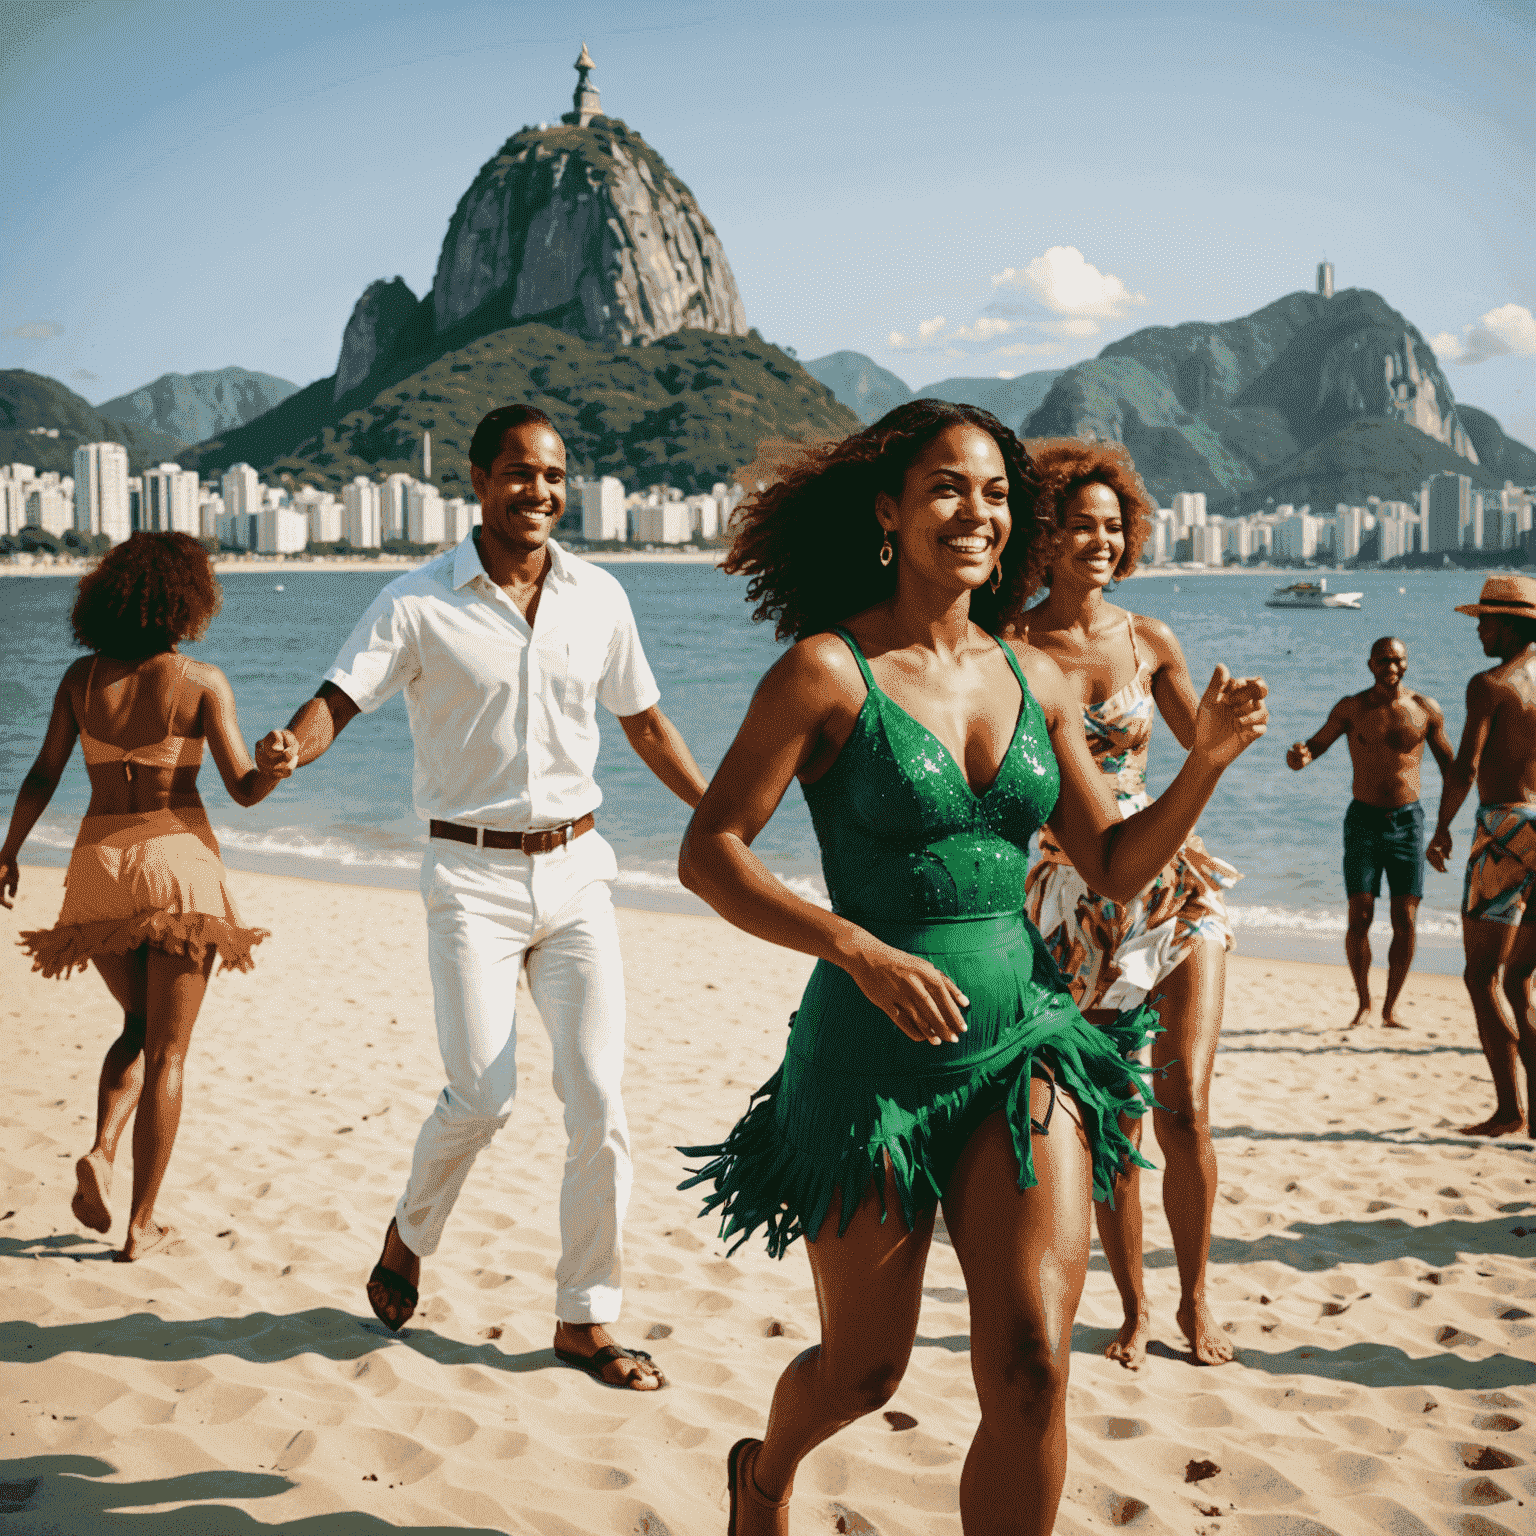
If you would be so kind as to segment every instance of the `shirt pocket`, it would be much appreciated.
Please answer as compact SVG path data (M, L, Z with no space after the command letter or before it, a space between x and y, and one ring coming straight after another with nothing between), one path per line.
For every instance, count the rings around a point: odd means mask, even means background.
M578 635L566 641L550 659L549 679L553 696L562 713L576 723L587 723L594 713L596 696L605 660L605 649L600 636Z

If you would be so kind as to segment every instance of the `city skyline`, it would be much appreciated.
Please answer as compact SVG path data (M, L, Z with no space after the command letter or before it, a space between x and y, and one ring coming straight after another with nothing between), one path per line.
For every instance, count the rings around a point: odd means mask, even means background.
M425 292L453 204L480 165L523 124L557 120L571 98L571 60L584 37L607 110L641 131L692 188L728 250L752 325L805 357L858 350L911 383L1070 365L1142 325L1227 319L1312 284L1318 260L1333 261L1338 288L1373 287L1436 342L1458 399L1492 411L1517 438L1536 440L1536 264L1528 245L1536 149L1526 86L1536 60L1528 12L1508 4L1254 5L1238 16L1199 0L1179 6L967 6L939 17L918 6L788 8L773 18L717 17L670 5L646 16L606 2L558 23L527 6L492 8L456 0L432 10L434 47L423 51L411 23L429 12L390 0L362 12L277 5L257 14L212 0L194 37L168 0L15 0L11 45L0 63L0 132L14 148L0 177L0 364L51 374L98 402L166 373L239 363L303 383L332 371L351 304L369 281L397 273ZM173 244L147 209L180 207ZM123 92L152 62L156 92Z

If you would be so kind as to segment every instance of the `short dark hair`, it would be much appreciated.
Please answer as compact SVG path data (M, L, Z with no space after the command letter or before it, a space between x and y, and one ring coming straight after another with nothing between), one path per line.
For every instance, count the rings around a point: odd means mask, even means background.
M1016 435L992 414L974 406L921 398L900 405L870 426L841 441L808 447L770 483L743 501L732 524L732 546L721 569L749 576L748 599L756 603L753 619L774 621L779 639L799 639L826 630L890 597L896 586L896 565L882 565L878 557L885 534L874 513L879 493L900 497L908 469L935 438L952 426L973 426L990 435L999 448L1007 472L1013 531L999 559L1002 575L998 593L985 584L970 595L970 619L989 633L998 634L1005 614L1023 603L1031 548L1036 533L1035 506L1038 477L1028 454Z
M520 403L495 408L484 416L474 432L468 454L471 465L488 472L501 452L506 433L526 425L537 425L547 427L559 436L550 417L536 407Z
M201 638L222 604L222 590L214 575L208 553L197 540L182 532L137 532L111 550L81 578L70 621L78 644L109 658L133 661L166 651L181 640Z

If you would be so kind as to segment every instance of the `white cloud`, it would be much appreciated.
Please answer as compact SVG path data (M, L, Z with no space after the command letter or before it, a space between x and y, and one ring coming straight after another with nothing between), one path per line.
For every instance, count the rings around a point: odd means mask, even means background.
M1503 355L1536 356L1536 319L1529 308L1515 303L1509 303L1487 312L1474 324L1464 327L1462 337L1450 332L1441 332L1430 339L1430 345L1441 361L1472 365Z
M78 368L72 372L71 378L78 381L90 382L98 380L99 376L89 370L82 368Z
M995 317L981 316L970 327L962 327L951 333L949 340L987 342L1014 329L1014 321Z
M1074 246L1053 246L1022 269L1009 268L991 277L992 288L1024 289L1053 313L1080 317L1121 318L1130 306L1147 304L1147 296L1131 292L1119 277L1098 271Z
M915 339L899 331L890 331L886 345L895 350L912 349L928 349L935 345L937 340L947 323L946 318L941 315L919 322Z
M52 339L64 334L64 327L54 322L36 322L19 325L4 332L6 336L19 339L30 340Z

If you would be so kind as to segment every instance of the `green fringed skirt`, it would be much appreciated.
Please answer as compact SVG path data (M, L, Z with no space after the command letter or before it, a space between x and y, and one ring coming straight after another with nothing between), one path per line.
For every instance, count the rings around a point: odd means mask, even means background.
M815 1241L836 1190L862 1195L889 1157L906 1224L940 1199L968 1139L988 1115L1003 1110L1012 1134L1021 1190L1036 1184L1031 1147L1030 1080L1040 1065L1080 1106L1091 1154L1094 1199L1106 1200L1128 1160L1148 1166L1121 1130L1119 1116L1141 1116L1152 1103L1138 1053L1160 1024L1145 1003L1098 1029L1084 1021L1038 932L1020 912L906 924L860 922L884 942L930 960L968 996L967 1030L958 1042L937 1047L907 1038L836 965L818 962L794 1018L784 1061L722 1144L678 1149L687 1157L711 1159L678 1187L713 1183L700 1214L720 1212L721 1238L743 1244L760 1225L766 1227L769 1253L779 1258L798 1236ZM847 1229L859 1200L844 1200L839 1236Z

